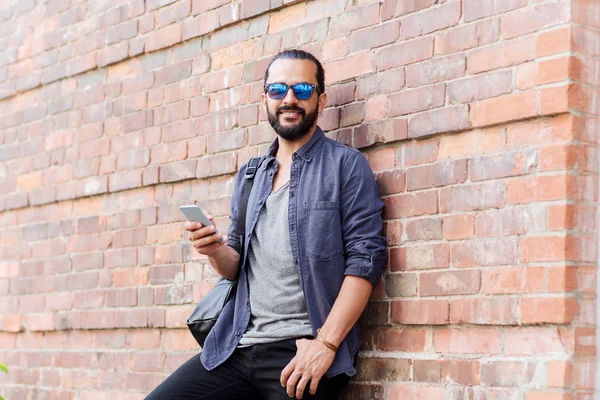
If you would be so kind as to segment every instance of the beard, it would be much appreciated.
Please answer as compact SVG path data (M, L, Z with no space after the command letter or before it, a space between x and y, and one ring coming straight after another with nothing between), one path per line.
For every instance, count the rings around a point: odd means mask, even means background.
M276 113L272 113L267 106L268 120L278 136L288 141L293 142L298 140L305 136L306 136L317 120L318 114L318 109L317 107L307 114L305 110L299 107L287 106L284 106L277 108ZM279 121L279 117L283 111L294 111L300 113L300 121L294 125L290 126L282 126Z

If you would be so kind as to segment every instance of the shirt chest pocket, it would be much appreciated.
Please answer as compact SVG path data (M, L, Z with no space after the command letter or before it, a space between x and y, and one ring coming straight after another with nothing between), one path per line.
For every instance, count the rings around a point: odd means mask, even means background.
M305 227L306 249L308 257L326 261L334 259L338 257L343 256L344 252L341 228L340 205L338 201L317 201L315 202L305 202L305 208L306 216Z

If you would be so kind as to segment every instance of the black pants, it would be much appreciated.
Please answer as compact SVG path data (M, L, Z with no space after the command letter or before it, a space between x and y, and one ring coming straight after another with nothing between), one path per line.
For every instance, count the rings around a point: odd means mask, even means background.
M283 369L296 354L296 338L279 342L236 349L230 358L225 362L211 371L206 370L200 360L200 355L195 355L175 371L153 391L144 400L192 399L197 400L290 400L285 389L280 383L280 376ZM317 392L313 397L309 392L309 383L302 398L313 400L336 400L351 379L347 375L342 374L330 379L323 377L319 384Z

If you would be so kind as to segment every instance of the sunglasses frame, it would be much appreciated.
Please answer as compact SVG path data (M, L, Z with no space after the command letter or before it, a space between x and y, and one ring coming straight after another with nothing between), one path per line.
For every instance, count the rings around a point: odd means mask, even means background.
M299 100L304 101L309 100L313 95L316 91L318 95L319 94L319 90L316 84L311 84L307 82L302 82L291 85L281 82L272 82L274 83L265 84L264 86L264 90L267 95L272 99L275 100L283 100L291 88L294 93L294 96ZM299 99L293 89L297 85L308 85L312 87L313 91L310 97L306 99ZM269 89L268 91L270 85L274 85L276 84L283 85L287 88L284 95L279 99L273 98L269 92Z

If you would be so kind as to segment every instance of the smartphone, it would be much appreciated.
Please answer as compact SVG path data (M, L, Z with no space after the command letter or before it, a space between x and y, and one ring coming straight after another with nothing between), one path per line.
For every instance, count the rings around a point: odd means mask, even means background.
M198 206L194 205L183 205L185 206L180 206L180 210L186 217L190 222L197 222L201 223L203 227L211 226L209 225L213 224L210 221ZM222 237L219 242L223 241ZM217 232L215 230L215 235Z
M180 206L180 210L186 217L189 221L194 222L200 222L204 227L209 226L212 224L210 221L199 207L195 205L183 205L185 206Z

